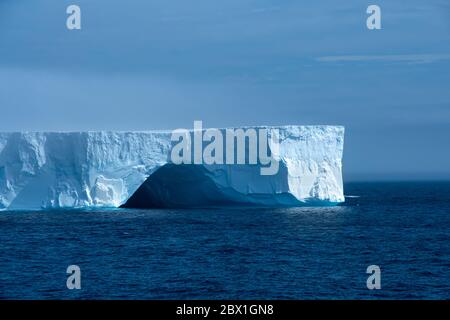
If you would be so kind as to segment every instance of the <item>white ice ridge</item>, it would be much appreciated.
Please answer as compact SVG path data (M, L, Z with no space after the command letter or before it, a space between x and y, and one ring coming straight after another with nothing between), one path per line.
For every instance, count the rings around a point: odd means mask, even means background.
M22 132L0 133L0 210L106 207L188 207L218 205L286 206L319 205L333 205L343 202L342 160L344 136L344 128L340 126L282 126L278 127L254 127L278 130L280 140L278 160L279 168L277 175L260 175L259 165L242 164L236 165L226 164L176 165L170 162L170 155L173 144L170 131L121 132Z

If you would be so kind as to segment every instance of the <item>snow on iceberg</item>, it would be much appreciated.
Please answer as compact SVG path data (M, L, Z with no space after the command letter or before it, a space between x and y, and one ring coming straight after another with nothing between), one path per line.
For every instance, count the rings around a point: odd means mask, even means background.
M279 171L274 175L260 175L260 164L241 164L237 165L223 164L175 164L170 161L170 155L173 144L170 131L120 132L26 132L0 133L0 209L30 209L112 207L189 207L234 205L275 206L332 205L344 202L342 174L342 163L344 128L340 126L282 126L278 127L259 127L279 131Z

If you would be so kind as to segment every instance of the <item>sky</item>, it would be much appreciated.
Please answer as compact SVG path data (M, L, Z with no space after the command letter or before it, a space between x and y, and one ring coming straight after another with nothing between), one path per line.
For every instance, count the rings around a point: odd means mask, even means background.
M375 1L223 0L146 0L115 1L97 0L0 0L0 131L152 130L159 129L192 128L194 120L202 120L205 127L232 127L245 125L328 124L345 125L344 176L346 180L450 179L450 4L447 0ZM66 9L71 3L81 7L81 30L68 30ZM371 3L381 7L381 30L367 30L367 8Z

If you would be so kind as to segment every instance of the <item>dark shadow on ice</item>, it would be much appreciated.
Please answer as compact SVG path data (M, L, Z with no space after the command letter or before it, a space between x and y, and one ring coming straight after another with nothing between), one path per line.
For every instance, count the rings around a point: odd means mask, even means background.
M293 196L287 193L269 194L243 194L231 188L217 185L212 178L213 173L202 165L182 165L166 164L151 175L137 190L122 207L125 208L181 208L204 207L241 206L285 206L288 204L299 202Z
M217 171L210 171L203 165L182 165L166 164L151 175L137 190L127 201L121 208L195 208L218 207L289 207L312 206L326 206L335 205L328 202L315 200L302 202L297 200L294 196L286 192L268 193L242 193L232 188L217 184ZM280 167L280 171L287 169L284 165ZM285 177L287 174L280 172L281 176ZM255 166L254 170L259 170L259 166ZM226 176L225 172L222 173Z

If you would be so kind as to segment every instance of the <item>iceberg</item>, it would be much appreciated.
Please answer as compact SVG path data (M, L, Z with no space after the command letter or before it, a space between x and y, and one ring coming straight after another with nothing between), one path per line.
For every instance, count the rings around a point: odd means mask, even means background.
M279 170L274 175L261 175L261 164L174 164L170 156L174 143L171 138L171 131L113 132L109 131L91 132L10 132L0 133L0 210L23 210L71 208L121 207L132 208L165 208L219 206L302 206L335 205L344 202L342 174L342 163L344 132L343 126L280 126L276 127L254 127L266 129L270 132L277 130L279 142L276 158L279 164Z

